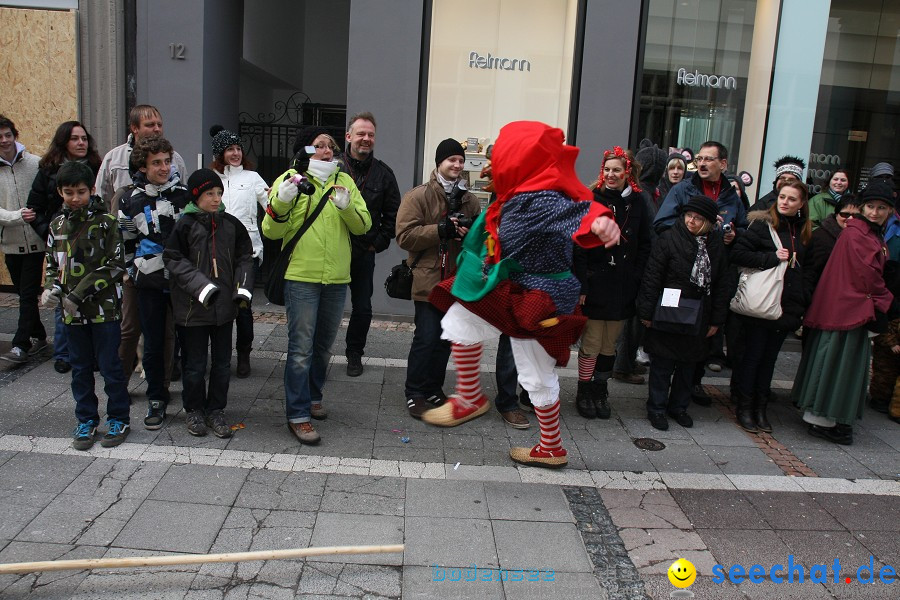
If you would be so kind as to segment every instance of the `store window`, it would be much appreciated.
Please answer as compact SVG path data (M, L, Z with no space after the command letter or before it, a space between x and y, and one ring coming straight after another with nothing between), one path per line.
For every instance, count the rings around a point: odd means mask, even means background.
M756 8L756 0L650 0L647 27L637 139L648 138L662 147L692 148L695 152L705 140L717 140L729 148L729 164L737 165Z
M566 130L568 123L578 0L433 0L424 146L422 150L423 181L427 181L434 166L434 151L440 141L449 137L462 141L477 138L479 147L467 146L469 177L476 175L486 147L495 140L500 128L510 121L525 119L542 121ZM483 182L472 181L474 189Z
M815 192L824 190L836 168L848 168L853 189L860 190L865 187L869 170L875 163L886 161L897 167L900 156L900 43L900 3L877 0L832 0L825 49L808 171Z

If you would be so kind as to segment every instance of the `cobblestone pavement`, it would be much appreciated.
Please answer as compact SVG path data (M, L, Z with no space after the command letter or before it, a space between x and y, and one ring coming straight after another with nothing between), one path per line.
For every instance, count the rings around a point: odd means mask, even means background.
M900 567L900 463L900 427L867 409L851 447L838 447L809 436L785 399L799 356L788 351L781 354L774 384L782 398L772 407L773 435L751 436L736 427L726 401L727 370L704 380L715 399L712 407L691 407L695 428L656 432L644 420L645 387L611 382L612 420L587 422L574 412L575 370L562 369L562 436L571 454L570 467L560 472L517 467L508 458L509 447L537 441L536 427L522 431L506 427L495 412L455 429L437 429L408 417L403 400L404 364L413 329L408 322L375 321L361 378L348 378L344 371L342 328L325 391L329 418L316 424L324 439L319 447L299 446L284 425L282 378L287 342L282 310L258 306L252 377L232 380L227 416L240 427L231 440L190 437L178 408L179 385L173 384L174 402L163 430L143 430L144 382L136 375L132 381L134 431L122 447L81 452L71 449L72 405L68 376L55 373L48 353L17 369L0 369L0 562L256 550L351 544L405 544L405 553L241 563L0 576L1 598L96 598L101 597L182 599L267 598L668 598L675 589L664 573L676 558L690 559L700 574L690 590L697 598L897 598L900 583L880 584L876 573L886 565ZM806 568L804 582L714 583L714 567L787 565L789 559ZM13 298L0 294L0 353L8 348L17 312ZM810 581L812 565L833 565L837 558L842 569L822 582ZM493 349L486 349L483 367L486 390L493 395ZM650 437L666 445L656 452L636 448L634 439ZM857 568L871 561L876 583L859 583ZM50 312L43 313L50 332Z

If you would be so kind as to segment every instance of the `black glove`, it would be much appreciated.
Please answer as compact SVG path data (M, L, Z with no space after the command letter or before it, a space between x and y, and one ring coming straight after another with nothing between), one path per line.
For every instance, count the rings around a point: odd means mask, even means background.
M450 217L446 216L442 221L438 223L438 231L439 237L442 241L446 241L450 239L454 239L458 237L456 225Z

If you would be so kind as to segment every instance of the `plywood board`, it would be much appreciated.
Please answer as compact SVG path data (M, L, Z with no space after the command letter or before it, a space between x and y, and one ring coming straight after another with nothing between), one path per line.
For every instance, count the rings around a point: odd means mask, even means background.
M67 120L78 119L77 66L77 36L75 12L10 8L0 8L0 45L4 50L0 55L0 111L15 122L20 134L19 140L33 153L40 156L45 152L58 125Z

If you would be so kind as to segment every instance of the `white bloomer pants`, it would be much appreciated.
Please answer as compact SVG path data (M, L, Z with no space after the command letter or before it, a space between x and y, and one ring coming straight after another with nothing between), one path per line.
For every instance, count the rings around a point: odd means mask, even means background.
M556 362L535 339L511 338L510 339L514 359L518 373L518 381L529 394L530 400L534 406L545 407L554 404L559 398L559 381L554 369ZM498 338L501 331L457 302L450 307L441 322L443 332L441 338L462 345L471 345Z

